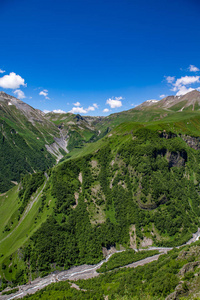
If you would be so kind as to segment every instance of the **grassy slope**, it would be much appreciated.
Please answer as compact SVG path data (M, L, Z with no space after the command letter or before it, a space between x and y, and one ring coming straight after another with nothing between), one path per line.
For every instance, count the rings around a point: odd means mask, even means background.
M59 136L59 130L54 125L42 118L38 121L36 120L34 125L13 105L9 106L3 103L0 110L0 173L1 177L0 184L0 191L5 192L14 184L10 181L20 181L20 175L29 172L44 170L50 167L52 167L55 162L55 158L46 150L45 144L50 144L54 142L53 136Z
M2 217L3 222L1 222L0 227L0 263L4 262L10 264L10 259L7 258L12 254L12 264L17 264L17 268L14 268L14 272L10 273L6 269L5 272L6 278L10 278L16 275L16 272L24 268L24 264L16 252L19 248L23 246L26 241L36 232L43 222L45 222L48 216L52 214L53 208L55 203L55 199L51 196L47 194L46 204L42 213L38 210L41 206L41 195L38 199L32 206L31 210L29 212L22 215L20 220L18 221L18 217L19 215L18 210L21 204L17 196L18 185L0 197L0 210ZM42 186L32 196L32 200L40 193ZM8 225L9 223L10 231L5 231L5 225ZM23 222L19 221L24 217ZM14 223L11 225L11 221Z

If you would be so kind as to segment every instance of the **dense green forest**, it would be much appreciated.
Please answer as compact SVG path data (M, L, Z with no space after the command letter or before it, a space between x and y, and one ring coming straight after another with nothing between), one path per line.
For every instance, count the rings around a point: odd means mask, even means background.
M118 253L116 253L113 255L111 257L108 261L109 262L104 262L98 270L97 268L97 272L102 273L121 267L125 266L132 263L146 258L150 256L153 256L160 253L159 252L158 250L138 251L137 253L135 250L129 249L129 250Z
M100 149L96 153L72 160L63 163L49 172L50 179L42 197L42 210L49 205L46 199L48 192L56 199L53 213L47 219L43 224L31 237L29 241L22 247L23 259L26 266L24 270L25 274L40 274L45 275L57 266L66 269L74 265L85 264L95 264L103 258L102 247L110 248L112 246L122 245L126 248L130 247L130 233L135 242L134 247L142 247L145 240L150 240L152 244L159 246L173 246L185 243L197 229L199 222L199 181L200 172L198 166L200 161L199 152L192 149L179 137L174 135L167 139L159 132L146 129L139 129L134 133L134 138L118 147L117 152L113 149L111 143ZM19 193L23 209L30 193L30 189L35 181L43 183L41 174L36 174L29 183L27 176L22 182L23 189ZM134 223L135 230L131 230Z

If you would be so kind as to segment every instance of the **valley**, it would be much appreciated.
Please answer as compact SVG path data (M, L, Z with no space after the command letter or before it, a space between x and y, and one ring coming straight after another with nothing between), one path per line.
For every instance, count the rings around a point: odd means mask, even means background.
M0 263L1 289L23 285L29 281L38 283L38 277L42 277L41 287L53 280L53 273L61 279L67 279L76 267L80 276L71 278L75 280L92 277L96 269L104 262L105 253L113 246L117 251L135 249L163 250L182 251L178 246L186 244L197 231L192 241L199 236L200 218L200 112L200 94L197 90L180 97L170 96L156 102L146 102L131 110L104 117L83 117L79 115L49 113L45 115L17 99L1 92L0 97L1 146L2 156L0 164L4 166L1 177L2 185L0 200ZM194 259L198 260L198 254Z

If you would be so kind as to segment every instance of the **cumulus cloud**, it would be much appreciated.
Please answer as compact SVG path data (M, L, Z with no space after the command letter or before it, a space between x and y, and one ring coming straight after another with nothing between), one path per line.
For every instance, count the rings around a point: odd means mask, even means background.
M108 108L106 108L102 111L106 113L110 111Z
M5 73L5 70L0 69L0 73Z
M19 99L23 99L27 97L25 95L24 92L19 89L18 89L13 92L17 97Z
M68 111L74 114L83 113L83 114L87 113L87 110L82 107L73 107L72 110Z
M4 88L8 89L6 88L13 89L17 89L21 87L19 86L28 86L25 83L25 81L21 76L16 74L17 73L12 72L8 75L4 75L4 76L0 78L0 87Z
M171 84L175 79L175 77L173 76L167 76L165 77L167 82Z
M175 91L179 90L182 86L189 85L199 82L199 80L200 76L183 76L185 77L178 78L174 84L173 83L174 88L171 90Z
M44 91L46 90L44 90L40 92L39 95L47 96L48 94L49 93Z
M190 65L188 69L189 69L190 72L196 72L200 71L200 69L193 65Z
M95 109L95 107L93 106L89 106L87 109L87 111L94 111Z
M66 112L60 109L56 109L58 110L53 110L54 114L55 113L65 114Z
M167 97L165 96L167 95L163 94L158 97L162 98Z
M45 89L38 94L45 97L46 100L47 98L49 101L50 98L48 96L48 90Z
M112 108L117 108L122 106L122 102L120 101L123 99L120 95L120 97L115 97L114 99L110 99L112 98L107 99L106 104L107 104Z
M79 103L79 106L73 107L69 112L73 113L74 114L82 114L80 113L84 114L88 113L90 111L96 111L94 110L99 107L98 106L97 104L92 104L94 105L90 106L87 108L80 107L80 103L79 102L73 104L76 105L78 103Z
M77 102L72 104L75 106L80 106L81 105L80 102Z
M190 92L195 89L194 88L190 86L196 84L200 82L200 76L183 76L179 78L175 79L175 77L169 76L167 77L166 78L167 82L171 85L171 91L172 91L176 92L176 96L179 96L184 95L189 92ZM191 65L190 66L191 68L191 66L196 68L195 66ZM160 97L163 96L162 94Z

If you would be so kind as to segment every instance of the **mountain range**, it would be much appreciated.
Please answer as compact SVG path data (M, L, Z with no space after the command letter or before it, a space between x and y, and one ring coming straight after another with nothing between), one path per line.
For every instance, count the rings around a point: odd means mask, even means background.
M9 285L22 284L39 276L43 276L55 270L67 269L75 265L98 263L112 246L118 249L134 249L152 246L173 247L187 242L199 226L200 210L200 110L200 92L193 91L181 97L170 96L156 102L149 100L130 110L104 117L85 117L69 113L65 114L44 113L7 94L0 92L0 118L1 130L0 163L1 169L0 222L0 270L2 289Z

